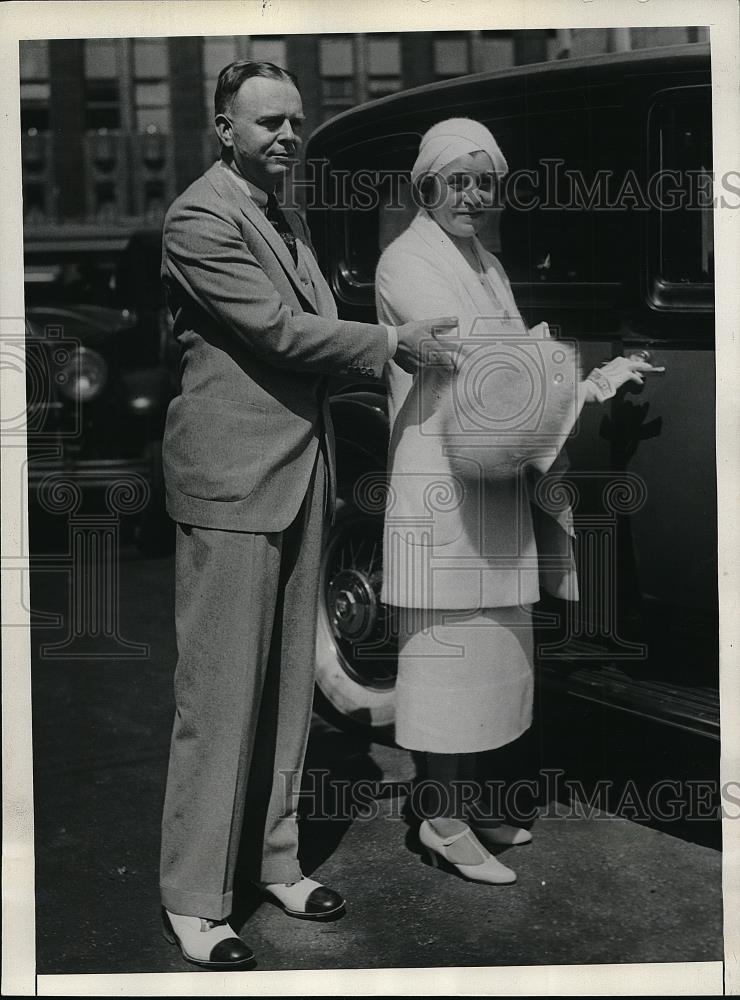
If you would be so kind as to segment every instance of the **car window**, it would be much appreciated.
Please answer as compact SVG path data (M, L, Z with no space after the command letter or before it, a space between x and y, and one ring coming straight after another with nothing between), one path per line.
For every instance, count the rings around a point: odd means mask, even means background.
M591 310L596 300L605 308L646 295L652 308L689 312L712 310L714 259L712 224L711 87L690 85L647 94L641 83L579 88L567 93L529 92L515 105L481 99L475 115L494 133L510 164L503 210L492 211L486 229L479 235L484 245L499 257L513 285L520 308L564 307ZM333 169L370 179L376 198L367 207L329 211L330 258L326 263L339 299L351 306L372 307L374 274L381 251L409 224L416 210L408 177L421 134L430 123L457 109L441 107L418 120L418 129L405 129L365 139L334 159Z
M611 284L622 282L632 256L624 226L614 226L614 204L624 183L625 174L634 166L627 151L636 147L635 125L623 114L615 114L603 101L592 106L577 95L568 108L543 108L533 100L519 113L497 118L479 117L493 132L507 156L509 171L502 208L492 210L480 238L485 247L500 257L512 282L529 286ZM377 170L377 205L369 210L343 212L345 255L338 265L344 273L348 296L365 296L381 251L408 225L415 212L408 175L415 151L406 145L392 156L389 152L392 136L377 141L385 162L395 166ZM608 126L609 142L603 138Z
M707 283L714 279L714 252L712 218L712 144L711 111L709 88L691 87L669 92L656 101L651 109L649 124L652 166L665 176L673 191L666 186L662 197L658 197L657 250L653 263L655 278L674 284Z

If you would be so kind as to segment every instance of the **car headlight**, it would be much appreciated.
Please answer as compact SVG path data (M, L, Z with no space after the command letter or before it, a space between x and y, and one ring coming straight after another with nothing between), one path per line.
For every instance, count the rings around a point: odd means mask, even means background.
M84 402L92 400L101 393L107 381L108 375L108 366L103 357L95 351L84 347L80 347L72 352L69 358L59 371L57 377L59 389L67 398Z

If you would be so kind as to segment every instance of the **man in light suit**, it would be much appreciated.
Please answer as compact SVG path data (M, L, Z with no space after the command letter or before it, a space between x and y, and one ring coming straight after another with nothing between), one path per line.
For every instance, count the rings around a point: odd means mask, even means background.
M233 63L220 73L215 98L215 125L222 149L221 159L174 201L164 223L163 277L182 354L182 390L170 405L163 446L169 512L177 524L176 581L177 669L175 679L176 710L163 819L160 881L165 936L179 944L185 958L205 967L232 968L252 962L253 954L228 923L238 853L247 876L289 915L316 920L341 913L345 903L339 893L303 876L298 863L296 808L311 713L315 633L322 526L333 505L333 442L326 390L327 374L373 378L391 357L409 372L419 367L424 342L456 324L449 318L391 327L338 320L332 295L316 264L305 225L297 214L283 214L274 194L296 160L303 114L295 77L272 64ZM443 339L436 359L449 364Z

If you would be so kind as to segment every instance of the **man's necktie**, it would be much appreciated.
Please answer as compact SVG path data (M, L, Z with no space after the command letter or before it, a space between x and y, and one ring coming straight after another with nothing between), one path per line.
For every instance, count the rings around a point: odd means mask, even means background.
M296 238L278 204L277 199L274 193L269 193L265 213L267 218L272 224L280 236L287 247L295 264L297 264L298 258L296 242Z

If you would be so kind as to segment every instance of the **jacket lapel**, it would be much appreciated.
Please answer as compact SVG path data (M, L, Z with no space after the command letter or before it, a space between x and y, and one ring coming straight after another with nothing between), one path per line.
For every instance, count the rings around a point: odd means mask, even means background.
M236 201L242 214L259 233L275 255L297 293L313 312L317 307L301 280L289 250L278 232L255 202L238 187L236 181L228 177L228 173L218 161L207 171L207 176L218 192L232 203Z
M444 271L453 274L459 287L463 293L472 317L479 318L494 318L500 321L502 316L496 316L496 308L489 294L476 274L449 237L426 212L421 209L411 224L411 228L431 253L444 264ZM502 306L506 308L513 320L519 319L519 313L505 288L501 288L499 296ZM487 272L495 288L501 286L501 278L493 266L489 264ZM483 259L487 262L488 255L484 252ZM512 330L519 330L516 325Z

